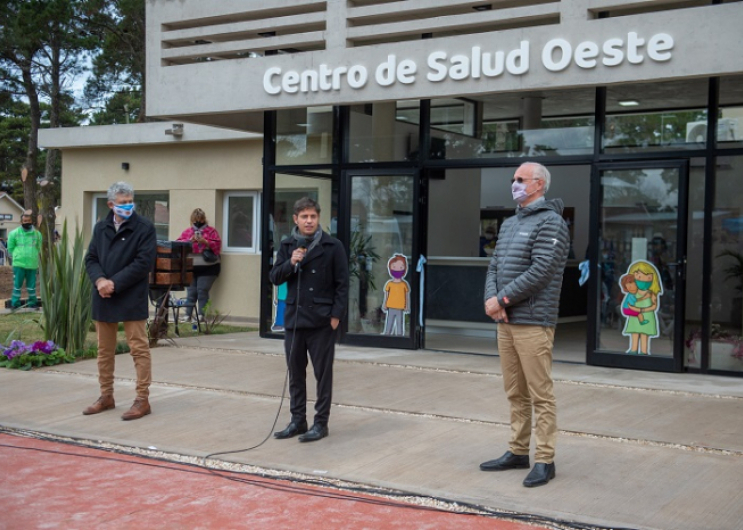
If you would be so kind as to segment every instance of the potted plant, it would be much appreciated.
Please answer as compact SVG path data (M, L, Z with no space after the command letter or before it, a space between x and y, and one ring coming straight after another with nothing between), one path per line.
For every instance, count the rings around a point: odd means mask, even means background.
M349 318L350 323L357 323L367 328L372 325L368 318L367 297L368 292L377 290L372 271L373 264L379 260L380 256L376 253L375 248L372 244L372 235L367 235L361 224L352 232L350 243L349 268L349 275L352 282L352 291L358 291L349 293L349 299L352 303ZM363 331L371 332L370 328Z
M729 250L725 250L717 255L717 258L729 257L734 259L733 263L723 270L725 274L725 280L733 280L737 282L735 289L740 295L732 299L732 307L731 314L732 320L741 323L741 330L743 330L743 254Z

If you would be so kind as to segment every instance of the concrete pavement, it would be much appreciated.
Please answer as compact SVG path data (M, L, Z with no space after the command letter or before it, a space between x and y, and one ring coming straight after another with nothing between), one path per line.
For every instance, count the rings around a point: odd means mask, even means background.
M521 484L527 470L483 474L478 463L501 455L509 438L509 415L497 357L422 351L390 350L340 346L337 355L329 438L313 444L271 439L256 450L219 458L256 466L397 489L545 517L613 527L668 529L743 529L743 379L691 374L663 374L554 363L559 429L556 479L543 488L525 489ZM5 398L0 413L1 426L196 456L253 446L268 435L279 405L285 373L282 342L247 333L177 340L178 346L153 349L152 415L131 423L119 420L134 398L134 367L128 355L117 355L116 410L87 418L80 412L98 396L96 361L86 361L30 372L0 370L0 387ZM289 420L287 398L279 417L280 428Z

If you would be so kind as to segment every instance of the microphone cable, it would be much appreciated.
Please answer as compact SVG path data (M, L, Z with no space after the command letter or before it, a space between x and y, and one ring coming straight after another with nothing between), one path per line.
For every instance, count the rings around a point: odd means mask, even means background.
M286 394L290 370L290 361L295 354L294 350L294 346L296 335L296 321L301 308L300 303L301 271L300 262L298 262L296 270L297 276L297 295L296 299L297 309L295 317L295 323L289 348L289 357L287 360L287 366L279 405L271 427L268 433L261 442L253 446L246 448L234 450L223 451L211 453L203 457L203 467L210 470L211 473L217 474L213 469L206 465L207 459L217 456L242 453L259 448L269 440L277 424Z

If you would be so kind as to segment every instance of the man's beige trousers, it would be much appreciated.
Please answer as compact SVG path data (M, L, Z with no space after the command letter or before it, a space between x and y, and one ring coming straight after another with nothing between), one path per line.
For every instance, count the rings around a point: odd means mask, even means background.
M130 353L134 361L137 379L136 391L138 397L148 398L151 379L151 358L145 320L123 322L127 342L130 348ZM101 395L113 395L114 385L115 349L116 351L118 323L96 322L98 341L98 366Z
M556 405L551 374L554 336L555 328L532 325L516 325L500 323L498 327L498 345L505 391L511 406L511 437L509 450L516 455L528 455L532 428L532 405L536 416L536 446L535 463L551 463L554 459L557 429L556 418Z

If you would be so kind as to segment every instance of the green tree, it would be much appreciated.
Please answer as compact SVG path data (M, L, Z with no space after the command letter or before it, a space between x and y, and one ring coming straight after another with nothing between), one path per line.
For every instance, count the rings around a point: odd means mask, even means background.
M20 178L21 170L26 157L26 145L31 127L30 108L28 104L13 98L7 92L0 96L0 190L8 192L18 203L23 204L23 188Z
M82 72L81 62L83 50L90 45L90 39L82 30L78 13L81 0L5 0L0 6L0 20L6 21L0 28L0 83L12 98L23 100L28 103L30 123L25 160L21 172L24 194L24 206L35 214L41 213L40 227L46 239L51 240L53 236L55 216L54 211L59 186L57 152L53 151L47 152L44 164L45 168L41 194L36 180L40 177L38 132L42 124L42 103L47 103L46 126L55 127L61 126L65 109L71 100L70 85L73 78Z
M85 88L85 96L91 106L100 109L92 118L92 123L98 125L146 121L145 75L146 67L145 42L145 0L83 0L82 19L90 35L97 37L99 44L92 61L92 72Z

